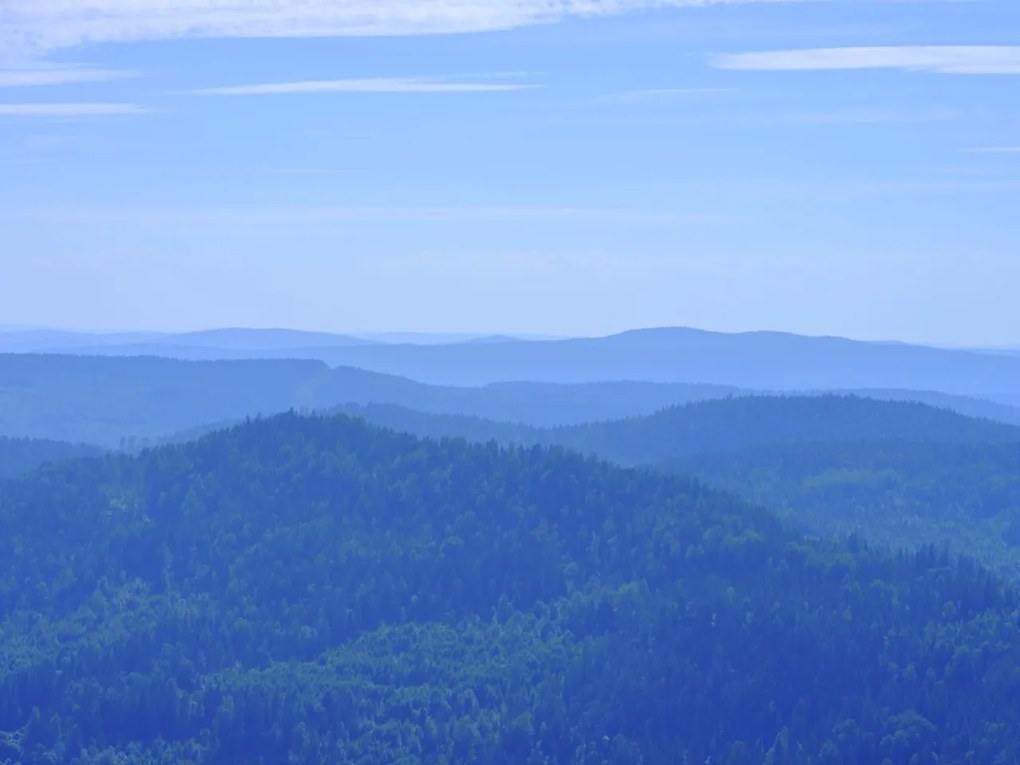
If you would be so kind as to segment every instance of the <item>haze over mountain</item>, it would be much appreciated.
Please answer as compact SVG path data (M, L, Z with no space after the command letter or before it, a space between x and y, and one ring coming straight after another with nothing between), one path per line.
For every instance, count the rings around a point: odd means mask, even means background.
M376 346L322 350L320 357L327 362L401 375L436 384L473 385L510 380L574 383L611 380L633 380L728 385L761 390L784 390L870 388L921 389L973 396L1020 393L1020 358L940 349L896 343L866 343L839 338L809 337L767 332L728 334L681 328L637 330L607 337L543 342L515 342L422 347L406 346Z
M285 351L320 346L369 345L370 341L352 336L321 332L312 332L284 329L266 329L227 328L174 334L160 337L153 345L166 345L174 349L197 348L206 348L214 350L235 350L256 352L263 351Z
M21 438L12 438L0 436L0 480L17 478L46 464L62 462L78 458L99 456L105 452L97 447L56 441Z
M109 358L67 355L0 355L0 435L17 436L89 443L115 448L137 439L151 439L198 425L238 419L307 405L300 394L305 383L329 370L319 361L288 361L183 362L165 358Z
M83 353L97 353L107 347L142 345L156 341L165 336L161 333L145 332L92 333L40 328L25 328L12 326L0 329L0 353L33 353L50 352L74 354Z
M141 341L133 335L94 336L34 331L0 333L0 349L23 352L32 350L83 355L158 356L190 360L278 358L309 359L405 377L437 385L476 386L509 381L580 383L613 381L674 382L735 387L760 391L788 391L872 389L938 392L984 398L1010 404L1020 400L1020 356L892 343L864 342L832 337L810 337L771 332L728 334L686 328L641 329L605 337L556 340L525 340L509 337L460 336L443 343L433 338L418 344L407 342L389 343L352 336L284 330L225 329L150 337Z
M380 344L437 345L467 343L493 343L545 339L471 333L430 333L408 332L342 334L278 328L222 328L176 333L146 332L81 332L55 329L0 326L0 353L55 353L126 356L145 355L197 360L253 359L260 358L318 358L329 348Z
M197 428L294 409L327 409L345 404L387 403L434 414L460 415L539 426L561 426L646 415L677 404L754 393L730 386L671 383L617 382L574 384L512 382L473 387L427 385L407 378L343 367L331 370L323 361L307 360L189 361L153 357L133 358L66 355L0 354L0 435L94 443L108 448L157 441ZM871 398L922 402L1004 422L1020 425L1020 409L976 399L922 391L880 390L865 392Z

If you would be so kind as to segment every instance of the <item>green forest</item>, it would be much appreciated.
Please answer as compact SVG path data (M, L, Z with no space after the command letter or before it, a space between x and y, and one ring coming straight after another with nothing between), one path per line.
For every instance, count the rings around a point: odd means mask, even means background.
M856 396L735 397L670 408L650 416L566 428L540 429L467 417L437 416L386 405L348 406L343 411L395 430L436 438L454 435L478 442L561 445L615 461L698 478L772 510L803 533L820 538L840 538L855 534L892 552L931 545L969 556L1017 583L1020 578L1020 429L915 403L878 401Z
M419 440L349 418L288 415L250 421L185 445L65 462L0 486L0 763L460 763L1009 763L1020 757L1020 605L1014 589L978 565L934 546L894 554L870 547L858 537L829 542L802 537L768 512L693 480L613 465L556 447L508 447L447 439Z
M1015 582L1020 582L1020 444L970 444L920 443L894 440L819 444L772 445L722 454L702 454L670 461L660 466L665 470L698 477L777 511L814 535L835 536L858 534L892 549L936 544L967 553Z

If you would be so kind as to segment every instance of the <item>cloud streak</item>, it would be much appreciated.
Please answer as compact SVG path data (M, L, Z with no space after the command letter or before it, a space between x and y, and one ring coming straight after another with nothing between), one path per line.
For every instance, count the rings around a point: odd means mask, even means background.
M712 61L713 65L721 69L767 71L803 71L893 69L951 74L1020 74L1020 46L886 46L882 47L850 47L749 52L717 55Z
M565 221L590 224L613 223L656 225L689 225L714 223L716 219L705 215L672 210L653 210L612 207L532 206L484 206L450 207L443 206L391 207L341 206L285 207L157 208L125 206L86 205L65 207L0 207L0 219L28 220L44 224L109 225L127 221L152 225L177 226L187 224L219 225L252 227L334 225L340 223L365 224L413 223L417 224L555 222Z
M145 114L151 111L143 107L135 104L123 103L21 103L19 104L0 104L0 117L54 118Z
M532 89L537 85L488 82L464 82L426 79L422 78L372 78L362 79L320 80L219 87L184 91L188 94L214 96L234 96L335 93L406 93L429 94L456 93L508 92Z
M1020 146L1005 146L1001 147L984 147L974 148L966 150L968 153L985 154L1020 154Z
M43 64L6 68L0 68L0 88L48 86L116 80L134 76L132 73L81 66L51 66Z
M152 0L11 0L0 7L0 49L42 51L71 47L81 44L206 37L320 37L470 33L557 22L569 18L601 17L665 7L700 7L712 5L771 2L779 0L289 0L167 0L155 4Z

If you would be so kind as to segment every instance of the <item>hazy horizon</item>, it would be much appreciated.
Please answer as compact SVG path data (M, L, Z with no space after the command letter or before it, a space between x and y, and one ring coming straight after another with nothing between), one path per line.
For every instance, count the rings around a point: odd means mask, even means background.
M1020 343L991 344L978 343L966 344L914 341L891 337L857 337L835 334L817 334L767 328L720 330L695 326L640 326L628 327L615 331L586 334L553 334L521 332L510 330L485 331L464 329L440 329L432 331L411 329L356 330L314 327L230 325L156 329L150 327L128 328L105 328L10 324L0 323L0 334L12 334L20 332L51 332L103 337L170 337L219 331L292 332L307 334L325 334L393 343L407 342L414 345L416 338L425 344L430 344L434 341L455 342L501 337L524 341L550 341L580 339L599 339L636 331L678 329L726 335L757 334L792 335L809 338L829 338L879 344L905 344L947 349L972 350L1019 350Z
M805 334L971 346L1016 345L1020 313L1014 285L1020 282L1020 102L1015 98L1020 52L1002 33L1020 25L1020 6L999 2L766 2L437 3L426 16L409 0L387 0L370 8L315 0L299 4L177 1L152 15L141 2L69 3L11 3L0 31L0 241L3 251L0 322L83 327L145 327L163 330L221 326L282 326L340 331L464 331L595 336L643 326L697 326L719 331L769 329Z

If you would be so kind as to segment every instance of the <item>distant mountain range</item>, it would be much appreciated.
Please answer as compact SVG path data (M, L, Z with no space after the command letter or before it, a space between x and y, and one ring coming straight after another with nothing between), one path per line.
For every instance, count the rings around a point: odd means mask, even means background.
M430 385L402 377L346 367L332 368L317 360L186 361L148 356L139 358L67 355L0 354L0 435L90 443L110 448L158 441L195 428L293 409L322 410L348 404L379 404L399 406L429 414L465 416L539 427L554 427L642 416L679 404L767 392L722 385L639 382L604 382L572 384L533 382L505 382L476 387ZM936 392L893 389L840 389L841 393L853 393L875 399L919 402L967 415L1020 425L1020 409L979 399Z
M214 360L272 358L304 358L319 359L329 349L375 345L436 345L466 343L494 343L543 340L547 338L469 333L389 333L343 334L284 329L223 328L179 333L137 332L115 333L95 333L39 328L0 326L0 353L48 353L125 356L146 355L195 360Z
M1012 403L1020 393L1020 356L892 343L871 343L832 337L811 337L769 332L727 334L684 328L636 330L606 337L558 340L523 340L509 337L459 336L453 342L439 343L434 336L422 343L385 342L346 335L278 330L225 329L164 336L113 335L95 336L34 330L0 333L0 349L12 352L42 351L83 355L148 355L195 360L290 358L319 360L331 366L355 367L439 385L477 386L504 381L583 383L613 381L676 382L738 387L756 390L838 390L867 388L934 391L987 398Z
M567 383L625 380L723 385L760 390L796 390L873 388L927 390L974 396L1010 395L1020 392L1020 358L899 344L871 343L826 337L807 337L775 333L726 334L679 328L639 330L602 338L538 342L515 341L493 344L463 344L439 346L362 346L319 350L317 357L332 365L346 365L444 385L476 385L509 380Z

